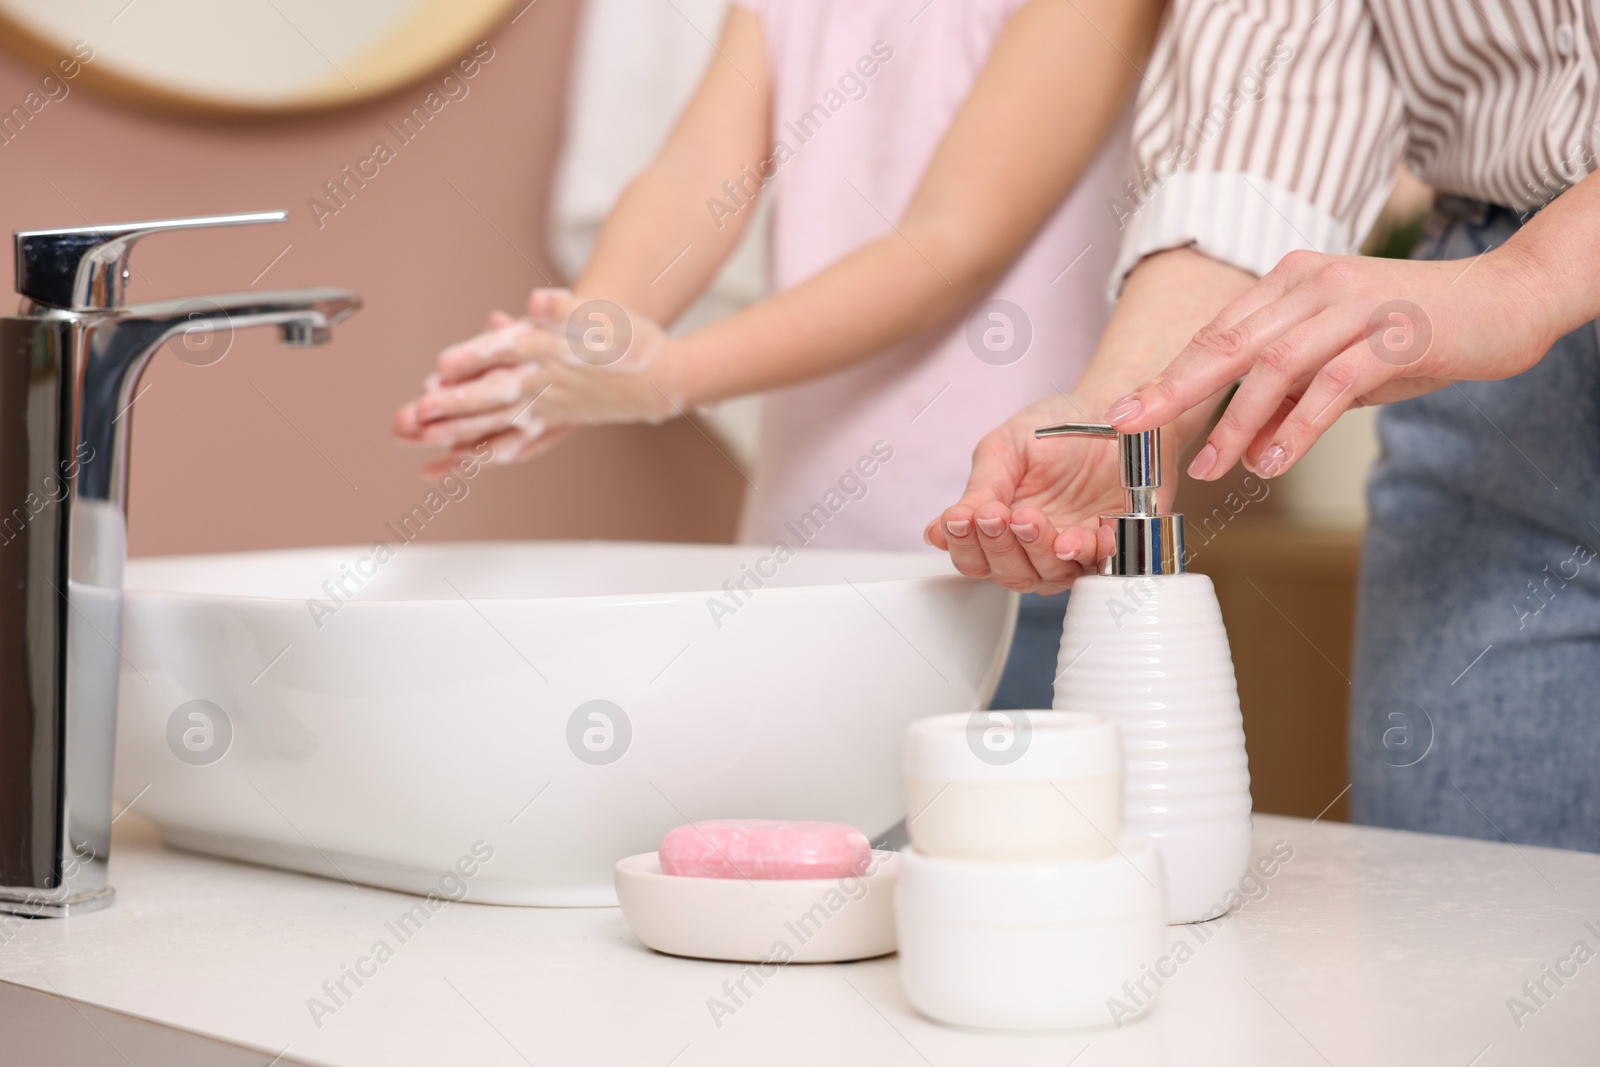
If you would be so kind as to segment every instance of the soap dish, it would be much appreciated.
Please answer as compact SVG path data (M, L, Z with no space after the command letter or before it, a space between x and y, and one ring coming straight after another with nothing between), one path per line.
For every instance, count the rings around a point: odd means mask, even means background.
M687 957L740 962L815 963L861 960L895 952L894 883L900 857L893 851L874 851L872 863L861 876L798 880L757 880L664 875L655 851L621 859L614 868L615 889L627 924L645 945L661 953Z

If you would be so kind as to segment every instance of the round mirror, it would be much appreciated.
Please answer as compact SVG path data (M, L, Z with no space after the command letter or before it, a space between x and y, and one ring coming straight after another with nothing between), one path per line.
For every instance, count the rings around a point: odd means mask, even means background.
M0 41L22 59L49 71L39 87L44 97L66 92L74 85L86 85L135 104L186 112L271 114L337 107L384 95L446 66L473 60L473 50L504 16L520 17L532 0L267 0L246 4L199 0L0 0Z

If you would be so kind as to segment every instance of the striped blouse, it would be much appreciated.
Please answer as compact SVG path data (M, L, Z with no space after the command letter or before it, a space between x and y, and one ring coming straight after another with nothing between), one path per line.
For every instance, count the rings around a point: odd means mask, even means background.
M1438 192L1478 198L1524 211L1540 207L1594 169L1600 134L1600 3L1595 0L1174 0L1141 88L1134 130L1134 176L1109 207L1123 229L1122 251L1112 278L1113 291L1143 255L1187 245L1259 276L1294 248L1352 254L1379 214L1401 159Z

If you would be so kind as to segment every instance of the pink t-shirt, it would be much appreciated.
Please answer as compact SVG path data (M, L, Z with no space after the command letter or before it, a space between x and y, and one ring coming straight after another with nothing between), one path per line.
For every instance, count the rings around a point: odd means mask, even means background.
M1019 409L1046 394L1072 389L1106 323L1105 285L1117 250L1117 230L1106 204L1125 174L1128 134L1125 122L1017 262L975 309L959 319L846 370L766 395L754 489L747 498L739 539L747 544L924 550L923 527L963 493L975 442ZM771 274L776 289L790 289L866 243L893 232L950 122L969 93L1007 19L1024 0L736 0L761 18L773 83L773 157L762 165L774 203Z

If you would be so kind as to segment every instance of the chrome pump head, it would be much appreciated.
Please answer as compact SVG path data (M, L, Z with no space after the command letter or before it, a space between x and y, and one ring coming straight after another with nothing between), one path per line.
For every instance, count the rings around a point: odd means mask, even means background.
M1114 553L1103 562L1102 573L1113 576L1140 576L1180 574L1185 572L1184 523L1182 514L1159 514L1157 491L1161 484L1161 442L1159 429L1130 434L1119 433L1113 426L1101 423L1067 423L1035 429L1035 437L1078 436L1119 439L1120 480L1125 492L1126 513L1102 517L1102 523L1112 526L1115 542Z

